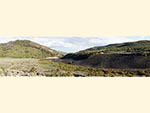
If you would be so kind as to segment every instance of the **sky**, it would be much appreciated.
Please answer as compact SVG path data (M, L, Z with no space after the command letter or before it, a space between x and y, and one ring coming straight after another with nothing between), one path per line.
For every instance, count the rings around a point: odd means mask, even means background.
M0 37L0 43L5 43L10 41L21 40L30 40L38 43L42 45L47 46L50 48L60 51L67 52L67 53L71 52L75 52L86 49L91 47L98 46L102 46L115 43L129 42L141 40L150 40L150 36L129 36L127 37Z

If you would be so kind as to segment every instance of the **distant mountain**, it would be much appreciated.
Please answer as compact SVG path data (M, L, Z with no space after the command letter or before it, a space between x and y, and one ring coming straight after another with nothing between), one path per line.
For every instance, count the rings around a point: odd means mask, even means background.
M67 59L72 60L71 63L73 64L86 65L95 67L108 68L124 68L122 69L129 68L127 69L134 68L150 68L150 41L146 40L142 40L144 41L130 42L116 44L112 44L104 46L100 46L91 48L75 53L68 54L63 57L63 59Z
M0 44L0 57L4 57L19 58L39 58L54 57L59 57L63 55L62 53L55 50L51 49L47 47L31 41L27 40L18 40L14 41L11 41L7 43L4 43Z

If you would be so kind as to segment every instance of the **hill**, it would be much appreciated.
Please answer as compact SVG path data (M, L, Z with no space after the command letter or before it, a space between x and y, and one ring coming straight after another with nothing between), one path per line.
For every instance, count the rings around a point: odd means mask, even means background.
M143 53L150 53L150 41L146 40L142 40L142 41L133 42L129 42L116 44L111 44L106 46L102 46L91 48L88 49L83 52L92 51L90 52L98 51L106 53L112 53L110 54L115 53L136 53L134 54L140 53L138 54Z
M91 56L93 56L99 54L150 54L150 41L146 40L142 40L144 41L131 42L123 43L116 44L112 44L104 46L100 46L91 48L81 51L80 51L76 53L71 53L64 56L65 60L67 58L77 60L86 59Z
M63 59L70 59L72 60L71 63L73 64L86 65L95 67L108 68L120 68L124 69L141 68L150 68L150 41L146 40L142 40L144 41L131 42L115 44L112 44L104 46L100 46L87 49L76 53L68 54L63 57ZM68 60L64 60L66 61Z
M51 49L47 47L31 41L27 40L17 40L15 41L11 41L7 43L4 43L0 44L0 57L4 57L19 58L40 58L51 57L58 56L56 57L62 56L62 53L55 50Z

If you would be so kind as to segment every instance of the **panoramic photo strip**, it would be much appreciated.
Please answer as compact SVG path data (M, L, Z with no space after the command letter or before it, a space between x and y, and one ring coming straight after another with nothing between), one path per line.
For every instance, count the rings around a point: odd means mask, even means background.
M33 77L31 76L50 77L150 77L150 36L139 36L117 37L75 37L77 36L69 37L27 37L19 36L17 37L0 37L0 76L26 76Z

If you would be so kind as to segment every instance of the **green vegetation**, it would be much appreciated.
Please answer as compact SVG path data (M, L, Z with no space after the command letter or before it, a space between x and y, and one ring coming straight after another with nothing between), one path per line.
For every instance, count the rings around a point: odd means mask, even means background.
M46 60L40 59L42 60L27 58L0 58L0 76L30 76L28 77L34 76L53 77L150 77L150 69L142 69L144 70L138 69L129 69L127 70L123 69L109 69L99 68L95 68L84 66L80 66L67 64L60 62L55 62L50 60Z
M60 76L64 77L67 76L84 77L93 76L98 77L102 76L103 77L129 77L144 76L142 77L146 76L149 77L150 75L150 70L147 69L143 70L128 70L114 69L110 69L94 68L85 66L81 66L66 64L60 62L56 62L44 60L39 60L39 64L43 67L45 74L45 76L49 77L52 76Z
M43 46L31 41L27 40L16 40L18 41L13 41L6 43L0 44L0 57L4 57L17 58L44 58L49 57L60 56L64 55L62 53L58 52L47 47Z
M82 52L88 51L86 52L91 52L95 50L96 51L97 51L110 54L116 54L114 53L119 54L131 54L129 53L136 54L150 54L150 41L142 40L144 41L131 42L116 44L111 44L106 46L100 47L96 47L88 49Z

